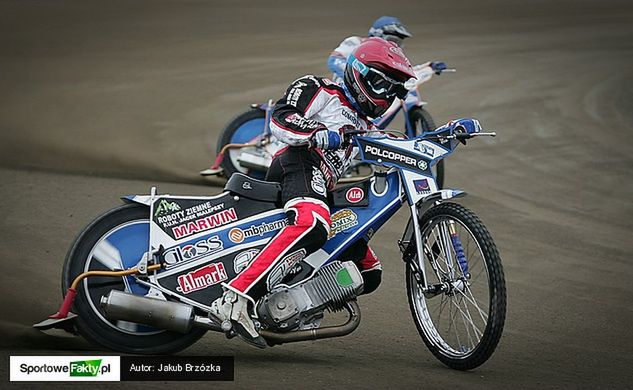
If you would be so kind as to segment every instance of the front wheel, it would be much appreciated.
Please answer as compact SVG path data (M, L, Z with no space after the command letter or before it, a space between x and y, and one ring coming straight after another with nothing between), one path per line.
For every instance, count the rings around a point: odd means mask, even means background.
M418 331L427 347L442 362L453 369L468 370L477 367L489 359L498 344L503 330L506 310L506 293L504 276L500 257L492 238L483 224L473 212L458 204L444 203L431 208L420 219L420 229L423 245L422 251L424 259L420 261L416 256L406 268L406 279L409 304ZM421 270L426 271L427 289L422 288Z
M409 112L409 119L413 128L415 136L418 136L426 132L430 132L435 130L436 126L430 114L423 107L414 107ZM436 181L439 189L443 189L444 185L445 173L444 160L440 160L435 166L433 170L436 177Z
M100 305L101 297L108 294L112 289L143 296L148 293L148 288L136 282L135 277L103 277L97 276L84 279L78 286L73 310L78 316L75 324L80 334L89 341L119 352L139 354L160 354L173 353L183 349L194 343L205 333L204 329L194 328L188 335L125 321L109 321ZM149 248L149 208L141 205L124 205L108 212L99 217L81 232L67 255L63 270L62 285L64 293L75 278L83 272L94 271L109 271L133 268Z

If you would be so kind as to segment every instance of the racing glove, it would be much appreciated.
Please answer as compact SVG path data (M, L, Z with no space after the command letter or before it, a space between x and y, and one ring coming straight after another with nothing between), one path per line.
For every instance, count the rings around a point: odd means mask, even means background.
M451 121L439 127L435 130L436 134L445 131L450 134L460 134L458 133L467 134L472 134L481 132L482 128L478 120L471 118L463 118ZM464 144L466 144L466 138L459 138L459 141Z
M440 73L448 68L444 62L438 62L431 62L429 65L431 68L437 75L442 74Z
M451 133L466 133L470 134L482 132L482 128L478 120L471 118L461 118L459 119L453 120L437 128L434 132L448 131Z
M357 131L357 129L353 126L348 124L343 126L339 129L339 135L340 135L342 139L341 143L341 147L344 148L350 145L352 138L355 134L352 133Z
M471 118L463 118L450 122L455 132L464 132L470 134L477 133L481 132L482 128L478 120Z
M341 136L336 132L325 129L314 132L312 137L311 146L324 150L331 150L338 149L341 145Z

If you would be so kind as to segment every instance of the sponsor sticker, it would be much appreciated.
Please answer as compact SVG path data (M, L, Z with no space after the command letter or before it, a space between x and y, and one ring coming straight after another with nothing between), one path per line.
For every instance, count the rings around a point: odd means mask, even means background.
M296 107L299 99L303 91L304 90L300 88L307 86L303 83L299 82L291 89L287 96L287 103L292 106Z
M423 141L416 141L414 144L414 149L431 158L434 157L435 152L433 148L424 145Z
M358 217L352 210L348 209L342 209L331 215L331 226L330 233L328 238L331 238L337 235L337 234L357 225L358 225Z
M417 166L417 159L413 157L402 154L391 150L385 149L370 145L366 145L364 151L369 154L377 157L383 159L400 163L404 163L411 166Z
M413 183L415 187L416 192L419 194L428 194L431 192L430 189L429 184L427 179L420 179L418 180L413 180Z
M224 203L214 204L209 201L192 206L184 209L180 209L160 214L154 218L155 222L166 228L199 218L203 217L221 210L225 207Z
M361 123L357 116L347 109L348 108L343 107L341 111L341 114L351 122L354 127L359 128L361 127Z
M326 195L326 183L323 174L319 168L313 167L312 177L311 184L312 190L318 194L324 196Z
M352 67L360 73L364 75L365 75L368 73L369 69L368 67L357 59L353 57L352 62Z
M228 277L224 267L224 263L213 263L183 275L178 276L177 280L178 282L178 286L176 290L185 294L204 289L228 279Z
M251 225L248 229L235 228L230 230L228 236L232 242L237 244L243 242L247 238L258 236L263 236L268 233L281 229L287 225L287 220L285 219L269 222L271 223L264 222L259 225Z
M170 213L176 211L180 211L181 207L175 202L171 202L165 199L162 199L156 207L155 210L154 215L155 217Z
M235 243L240 243L244 241L244 232L242 229L238 228L234 228L229 231L229 232L228 236L231 241Z
M404 56L401 49L398 47L390 46L389 49L392 52L399 55Z
M307 119L297 114L289 114L285 119L286 122L294 125L302 129L313 129L319 126L319 122L312 120Z
M236 274L241 273L254 259L260 251L259 249L250 249L236 255L233 262L234 266L234 270Z
M363 200L365 194L362 188L356 187L351 187L346 193L346 200L350 203L354 203L352 204L358 203Z
M232 208L189 222L173 227L172 232L175 238L178 239L225 225L238 220L237 214L234 208Z
M224 249L224 245L217 235L207 238L206 238L192 244L188 244L167 249L163 254L163 258L168 265L171 265L196 259L209 255L211 255Z
M306 250L302 248L302 249L296 251L283 257L279 262L271 271L267 279L267 285L269 290L281 281L285 275L286 275L302 260L306 257Z

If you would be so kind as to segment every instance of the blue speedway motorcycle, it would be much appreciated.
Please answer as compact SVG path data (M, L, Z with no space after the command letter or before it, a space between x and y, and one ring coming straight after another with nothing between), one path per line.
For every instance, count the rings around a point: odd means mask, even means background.
M500 256L489 232L474 213L452 200L466 194L459 190L438 188L432 167L454 152L459 143L478 136L492 136L496 133L484 133L475 119L459 119L423 135L409 139L364 136L358 132L351 141L359 148L361 161L376 166L373 176L363 181L336 188L331 194L331 235L323 248L305 258L288 255L275 266L267 280L269 291L253 308L255 322L269 346L348 335L358 327L362 315L356 298L364 289L360 273L345 251L359 240L368 240L404 205L412 214L398 244L402 253L410 309L420 335L427 347L442 362L453 369L466 370L480 366L491 356L500 339L504 325L506 308L506 290ZM211 197L159 195L153 187L150 195L124 196L126 204L109 211L97 218L82 231L68 252L62 275L64 301L58 312L34 326L42 330L62 329L79 334L93 343L119 352L139 354L164 354L177 352L193 344L208 330L223 332L232 337L235 333L210 314L210 304L222 294L222 285L240 273L287 222L280 202L280 186L276 183L260 181L236 172L228 181L222 193ZM323 326L321 321L329 312L347 311L343 324Z

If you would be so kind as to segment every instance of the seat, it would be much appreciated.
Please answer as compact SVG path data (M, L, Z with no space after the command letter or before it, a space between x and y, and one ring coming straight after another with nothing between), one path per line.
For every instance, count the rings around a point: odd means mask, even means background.
M225 190L253 200L267 202L279 203L281 195L281 187L279 183L275 182L270 182L254 179L241 173L234 173L227 182L225 186Z

